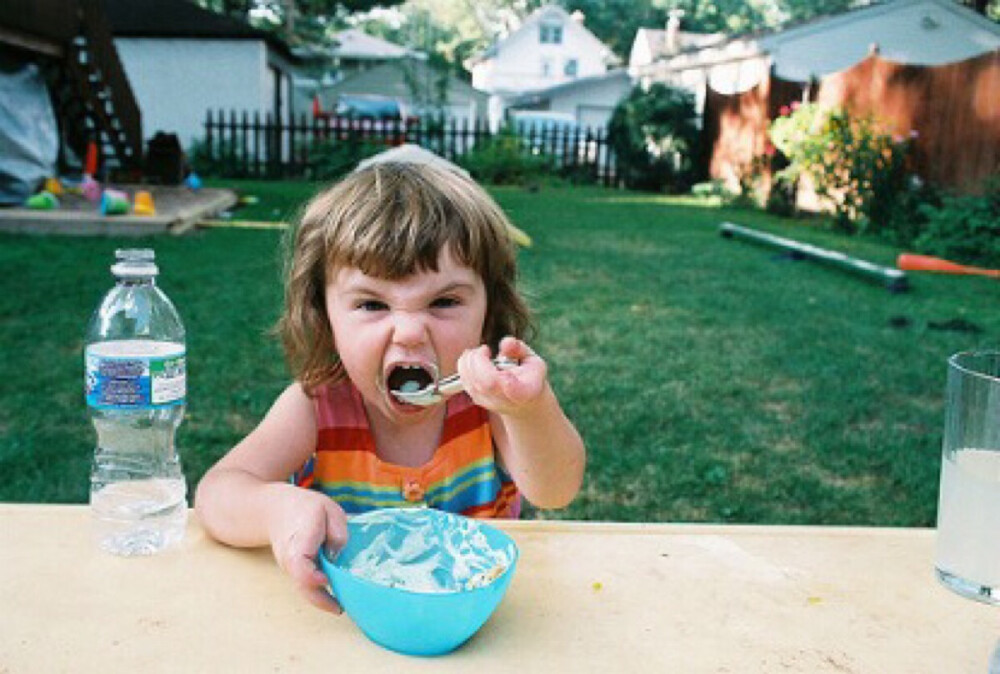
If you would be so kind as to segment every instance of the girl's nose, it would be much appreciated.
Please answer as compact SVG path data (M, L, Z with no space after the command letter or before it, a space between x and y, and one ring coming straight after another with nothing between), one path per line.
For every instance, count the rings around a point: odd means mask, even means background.
M402 311L397 313L394 317L393 341L404 346L411 346L423 343L426 339L427 334L426 325L424 318L419 312L408 312Z

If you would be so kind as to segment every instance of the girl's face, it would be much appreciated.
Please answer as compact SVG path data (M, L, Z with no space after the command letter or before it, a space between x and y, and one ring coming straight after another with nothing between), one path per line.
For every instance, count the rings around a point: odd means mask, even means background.
M419 272L400 280L392 281L371 277L351 267L336 270L326 288L326 310L332 328L335 347L348 376L363 396L370 415L377 412L396 422L418 421L434 413L435 407L424 408L400 403L389 391L403 387L409 379L421 386L430 383L435 373L441 377L453 374L459 357L464 350L477 346L482 342L487 303L484 282L474 270L457 262L446 248L439 255L437 271Z

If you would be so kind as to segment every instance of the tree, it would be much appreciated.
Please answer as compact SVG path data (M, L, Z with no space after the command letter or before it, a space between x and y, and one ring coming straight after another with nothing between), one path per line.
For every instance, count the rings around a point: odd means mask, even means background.
M337 20L351 14L370 10L376 7L389 7L402 4L405 0L196 0L205 8L239 18L259 28L275 31L291 43L321 43L327 42L331 27Z
M608 141L615 154L620 175L628 188L653 190L686 191L694 180L700 135L693 94L686 90L656 82L647 91L638 86L616 106L608 126Z

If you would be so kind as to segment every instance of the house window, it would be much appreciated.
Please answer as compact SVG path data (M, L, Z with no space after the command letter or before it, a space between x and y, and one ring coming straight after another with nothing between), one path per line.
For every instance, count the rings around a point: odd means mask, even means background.
M578 74L578 59L569 59L565 62L564 69L564 75L570 77L576 77Z
M562 26L557 24L546 24L540 24L540 43L545 44L562 44Z

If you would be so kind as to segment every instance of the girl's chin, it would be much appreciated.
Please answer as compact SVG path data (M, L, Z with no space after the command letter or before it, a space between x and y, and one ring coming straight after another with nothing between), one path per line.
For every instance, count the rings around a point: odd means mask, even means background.
M388 409L394 416L411 417L416 417L425 416L432 408L404 403L395 398L389 391L382 394L382 404L383 408Z

